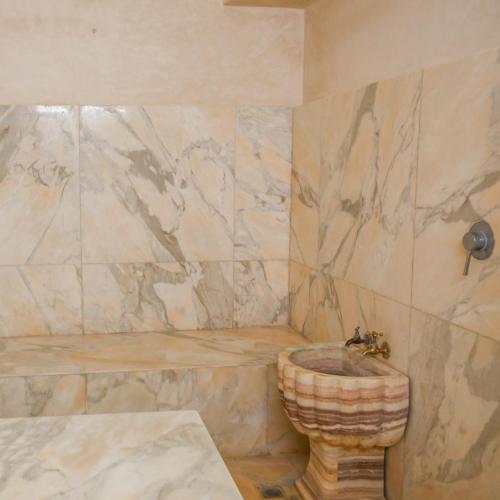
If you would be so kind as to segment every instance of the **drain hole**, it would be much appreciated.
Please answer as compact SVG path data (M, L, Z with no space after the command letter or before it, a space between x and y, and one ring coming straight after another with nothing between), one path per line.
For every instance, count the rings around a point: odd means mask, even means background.
M282 488L278 486L265 486L261 488L261 493L263 497L263 498L267 498L271 499L276 498L284 498L284 496Z

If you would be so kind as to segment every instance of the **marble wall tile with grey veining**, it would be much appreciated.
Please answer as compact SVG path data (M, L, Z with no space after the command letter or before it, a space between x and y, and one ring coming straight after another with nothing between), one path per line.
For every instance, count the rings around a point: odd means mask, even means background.
M326 274L312 270L306 267L291 261L290 266L290 325L313 342L332 342L341 341L345 338L343 321L336 284L337 280Z
M288 323L288 261L243 261L234 263L234 325L237 327L283 325Z
M148 411L183 410L189 409L198 411L216 444L220 452L227 456L241 456L266 452L267 392L267 366L249 366L247 367L217 367L151 372L118 373L110 374L88 374L88 396L87 407L89 413L106 413Z
M389 359L384 361L394 368L404 373L408 373L408 347L410 332L410 307L382 296L370 290L359 287L349 282L341 280L334 280L334 287L338 312L337 316L340 322L343 335L345 339L352 337L356 327L360 326L362 335L367 331L375 331L383 333L383 337L379 342L387 341L391 348L391 355Z
M310 102L294 109L293 118L293 157L291 187L292 195L291 199L290 242L290 259L294 260L317 270L318 265L319 213L319 201L321 150L321 125L325 101Z
M25 417L71 415L84 413L86 406L86 381L84 375L69 375L59 376L10 377L0 377L0 417Z
M316 342L331 342L342 341L353 336L356 327L361 327L361 334L374 330L384 333L383 340L387 340L392 348L391 358L387 362L393 367L405 373L408 371L408 346L410 327L410 307L379 295L370 290L359 287L347 281L333 278L327 274L315 272L292 262L290 274L290 304L291 326L301 332L310 340Z
M322 129L322 154L320 208L320 245L319 254L320 268L335 277L345 279L406 303L410 304L415 182L421 94L421 73L373 84L354 93L331 97Z
M70 265L54 265L52 266L0 266L0 337L45 335L82 334L81 286L80 268Z
M350 338L354 333L355 328L359 326L362 334L368 331L376 331L383 334L383 338L379 342L387 341L391 348L391 357L384 361L394 368L404 373L408 373L408 348L410 333L410 307L382 296L370 290L364 289L343 280L334 280L332 294L335 298L334 303L338 309L336 316L344 339ZM332 311L329 316L334 316Z
M80 262L80 216L77 150L77 114L75 108L63 106L5 106L0 114L0 205L2 209L2 222L0 226L0 265L45 264L75 264Z
M289 252L289 211L290 207L291 143L292 114L290 108L240 108L237 114L236 149L235 237L235 260L272 259L287 259Z
M224 328L232 326L233 300L233 270L231 262L203 262L202 263L124 264L84 265L83 273L84 319L86 333L165 331Z
M373 291L359 287L354 284L344 280L336 279L333 283L333 290L332 295L335 295L335 303L338 310L337 315L340 321L344 339L352 337L356 327L360 327L361 336L367 331L374 330L375 308L375 295Z
M315 315L313 286L317 273L307 267L290 259L289 264L289 318L290 326L307 337L314 336L316 326Z
M334 283L334 279L330 276L316 271L291 261L290 266L290 284L289 289L290 313L290 323L293 328L300 332L312 342L333 342L345 339L337 293Z
M500 490L500 394L498 387L500 376L500 343L457 327L448 322L414 310L412 314L412 328L410 350L410 375L412 382L410 418L406 435L405 498L416 500L435 498L446 500L490 500L495 498Z
M498 50L486 52L454 64L439 67L424 71L424 83L417 197L413 303L418 308L500 341L500 245L496 245L493 255L486 261L472 260L468 277L462 276L466 253L462 246L462 238L474 222L483 219L489 222L498 238L500 227L500 58Z
M83 256L85 262L149 262L229 260L233 255L234 147L234 109L223 107L214 108L174 107L118 107L114 108L82 107L81 112L81 143Z

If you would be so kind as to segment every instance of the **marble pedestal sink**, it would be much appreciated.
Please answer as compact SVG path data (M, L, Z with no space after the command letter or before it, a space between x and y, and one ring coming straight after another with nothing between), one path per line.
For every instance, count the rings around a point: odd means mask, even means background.
M407 420L409 393L409 382L407 377L377 359L364 357L357 348L345 348L343 344L321 344L295 348L280 353L278 359L279 389L285 410L289 418L298 431L308 436L310 441L310 459L304 476L297 481L297 488L304 499L324 500L335 499L384 499L384 448L396 444L403 435Z

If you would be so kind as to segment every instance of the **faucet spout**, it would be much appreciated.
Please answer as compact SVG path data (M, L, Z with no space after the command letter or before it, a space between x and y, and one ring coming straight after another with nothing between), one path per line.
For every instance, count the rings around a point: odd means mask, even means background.
M366 356L375 356L380 353L386 359L390 358L391 350L389 345L387 342L383 342L381 346L377 342L378 337L383 336L383 334L375 331L369 332L368 331L362 339L359 332L360 328L356 326L354 336L345 342L345 346L348 347L353 344L363 344L367 346L361 355Z
M349 339L345 342L345 346L348 347L353 344L365 344L367 343L366 339L362 339L360 333L360 328L359 326L355 328L355 331L353 337Z

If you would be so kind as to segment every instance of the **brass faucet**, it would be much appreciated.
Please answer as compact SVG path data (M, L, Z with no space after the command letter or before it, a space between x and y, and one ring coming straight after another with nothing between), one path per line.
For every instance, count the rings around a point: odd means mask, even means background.
M345 344L347 348L352 344L363 344L367 346L365 351L361 354L364 356L374 356L381 353L384 359L388 359L391 353L391 349L388 343L384 341L380 347L378 344L378 337L383 336L383 333L377 332L376 331L368 332L364 335L364 338L361 338L359 331L360 327L356 327L354 336L351 339L347 340Z

